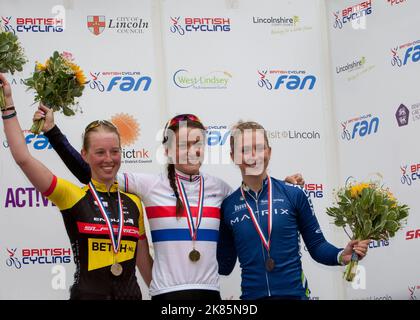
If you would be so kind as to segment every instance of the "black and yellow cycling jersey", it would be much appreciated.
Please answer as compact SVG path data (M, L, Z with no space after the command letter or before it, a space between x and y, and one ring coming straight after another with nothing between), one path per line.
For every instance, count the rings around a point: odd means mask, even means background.
M119 251L116 255L113 250L107 225L87 185L81 188L64 179L54 177L51 186L44 194L60 209L72 247L76 269L74 277L74 283L71 289L70 299L79 299L89 298L98 299L141 299L141 292L135 274L137 246L137 241L145 238L145 234L142 205L138 197L129 193L120 192L124 221ZM113 228L117 231L119 222L118 205L118 184L114 183L108 191L105 185L92 180L98 195L110 217ZM121 275L115 276L111 273L110 268L113 263L119 263L124 268Z

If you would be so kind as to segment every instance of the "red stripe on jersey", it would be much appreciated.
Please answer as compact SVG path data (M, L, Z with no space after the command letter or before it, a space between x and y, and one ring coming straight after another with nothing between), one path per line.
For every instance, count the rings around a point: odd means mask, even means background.
M104 224L96 224L80 222L77 222L78 228L79 233L90 234L107 234L108 236L108 227ZM123 226L122 236L129 236L139 238L139 230L137 227L127 226ZM113 226L114 232L118 232L118 226Z
M47 197L52 194L56 187L57 183L57 177L54 175L50 185L48 189L44 192L41 194L45 197Z
M146 208L147 218L150 219L157 218L176 217L176 206L151 206ZM203 207L202 218L213 218L220 219L220 208L216 207ZM198 209L197 207L191 207L192 217L197 217ZM186 213L185 208L182 213L182 217L186 217Z

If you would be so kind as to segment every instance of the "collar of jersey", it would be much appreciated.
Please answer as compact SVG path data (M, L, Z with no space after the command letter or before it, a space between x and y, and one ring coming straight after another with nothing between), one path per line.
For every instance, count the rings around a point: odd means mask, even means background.
M191 175L183 173L180 171L176 169L175 170L176 176L178 176L181 180L193 182L198 180L200 178L200 174L196 175Z
M243 190L253 196L257 197L264 192L265 189L267 185L268 181L268 176L263 180L262 187L256 194L252 189L250 189L242 180L242 186Z
M117 184L116 180L108 191L106 185L97 181L93 179L91 179L92 182L95 188L98 192L114 192L118 191L118 182Z

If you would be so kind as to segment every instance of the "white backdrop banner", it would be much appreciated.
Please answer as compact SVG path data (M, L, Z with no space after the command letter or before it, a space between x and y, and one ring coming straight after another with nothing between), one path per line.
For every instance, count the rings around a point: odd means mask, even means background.
M420 233L420 220L414 216L419 206L414 200L420 168L420 154L412 145L420 117L420 97L416 89L420 56L420 35L414 25L420 9L420 3L413 1L378 1L262 0L257 2L248 0L174 0L70 1L44 0L36 3L6 0L0 5L1 25L19 36L29 60L22 72L9 77L22 126L29 130L35 108L32 92L27 92L23 82L31 73L36 61L44 62L55 50L71 52L89 80L80 102L80 111L74 116L68 118L56 113L56 122L76 148L81 148L81 132L90 121L98 118L111 120L119 127L122 137L122 171L157 173L165 169L161 147L162 129L169 118L179 113L196 113L207 127L207 150L203 170L223 179L235 189L241 183L240 172L229 160L229 129L238 119L259 121L268 131L273 153L269 173L278 179L299 171L303 174L326 240L343 247L347 241L342 230L337 229L325 213L325 208L331 205L333 188L343 184L349 175L359 180L378 172L397 197L412 208L408 226L389 242L372 242L369 256L362 262L357 285L347 285L342 278L343 267L327 267L313 261L302 243L302 261L313 299L367 299L371 298L414 299L420 287L414 254ZM74 271L73 257L60 212L36 191L14 163L2 131L0 151L0 204L1 208L0 239L0 299L68 299ZM25 136L30 151L57 175L78 183L61 161L43 135L35 136L26 131ZM222 299L238 299L240 295L240 270L238 264L231 276L221 278ZM148 290L138 274L144 299L149 299ZM405 21L397 25L388 22Z

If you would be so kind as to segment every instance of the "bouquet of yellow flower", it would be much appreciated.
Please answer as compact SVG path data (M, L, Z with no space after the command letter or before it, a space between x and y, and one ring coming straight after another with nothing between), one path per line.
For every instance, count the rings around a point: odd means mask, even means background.
M86 79L82 69L74 63L70 53L64 52L59 54L56 50L51 57L44 64L37 62L32 77L25 80L28 90L32 89L36 91L35 102L39 101L46 106L56 111L61 111L65 116L70 116L75 114L73 107L78 105L74 98L81 96L86 82ZM43 126L44 120L35 120L31 128L32 133L39 134Z
M11 32L5 31L0 27L0 73L6 73L10 72L12 75L16 71L23 71L23 66L27 61L24 55L24 51L21 45L18 41L17 36ZM0 109L4 110L5 106L5 101L4 97L3 88L0 88Z
M399 204L397 200L388 188L384 188L377 180L376 182L348 183L345 187L338 190L336 196L337 205L326 209L327 214L334 218L335 225L339 227L343 227L347 235L354 240L363 240L367 239L378 240L387 240L394 235L400 229L408 216L409 206ZM358 257L356 253L353 253L350 263L348 264L344 273L344 278L348 281L353 281L356 271L358 263ZM345 228L347 226L352 232L352 238L347 232Z

